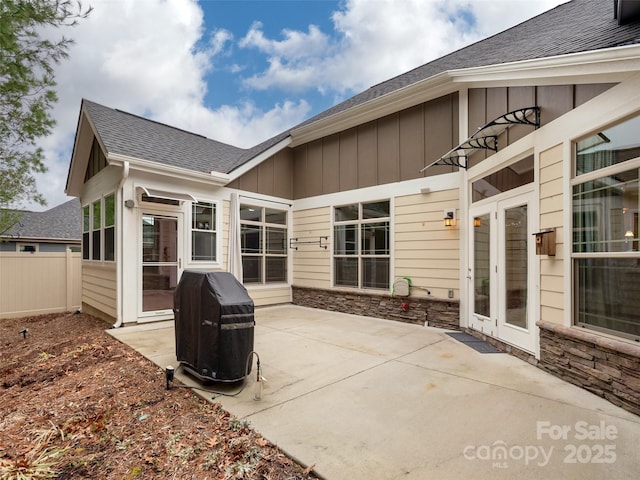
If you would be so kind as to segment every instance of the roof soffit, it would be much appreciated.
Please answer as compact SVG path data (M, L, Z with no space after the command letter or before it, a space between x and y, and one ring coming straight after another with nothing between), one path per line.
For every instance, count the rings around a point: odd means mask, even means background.
M295 147L402 110L454 92L480 86L489 86L552 85L562 83L613 83L621 81L640 70L640 45L623 47L494 65L447 71L338 113L324 118L291 131L292 140L291 147Z

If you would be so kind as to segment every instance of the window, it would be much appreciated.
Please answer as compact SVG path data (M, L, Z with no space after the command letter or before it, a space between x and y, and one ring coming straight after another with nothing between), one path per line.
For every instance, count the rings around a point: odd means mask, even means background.
M278 283L287 281L287 211L250 205L240 205L240 212L242 262L243 266L243 278L245 283Z
M90 258L90 221L90 205L83 206L83 220L82 251L82 256L83 260L89 260Z
M390 271L390 201L385 201L346 205L334 208L334 285L358 288L389 289Z
M476 202L514 189L533 182L534 180L534 157L531 155L513 164L472 183L472 202Z
M19 252L26 253L34 253L38 252L38 244L18 244L18 248Z
M636 339L640 337L640 318L637 313L640 309L640 258L638 233L640 150L640 117L635 117L576 143L574 171L576 175L572 182L573 223L572 244L575 322L579 325L631 337Z
M192 246L191 251L191 257L193 261L216 261L216 204L200 202L198 203L192 203L191 242Z
M82 207L82 256L83 260L94 260L115 261L115 225L116 221L115 202L115 194L111 194Z
M97 200L92 205L92 260L101 260L101 227L102 223L101 210L101 200Z
M115 257L115 196L112 194L104 198L104 261L114 261Z

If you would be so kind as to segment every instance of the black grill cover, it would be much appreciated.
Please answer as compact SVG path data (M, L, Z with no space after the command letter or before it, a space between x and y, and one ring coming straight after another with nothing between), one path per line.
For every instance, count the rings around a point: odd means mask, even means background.
M254 340L254 305L245 288L230 272L205 272L185 269L174 293L174 311L177 360L191 373L203 380L234 381L242 379L251 372L251 362L247 359L253 350Z

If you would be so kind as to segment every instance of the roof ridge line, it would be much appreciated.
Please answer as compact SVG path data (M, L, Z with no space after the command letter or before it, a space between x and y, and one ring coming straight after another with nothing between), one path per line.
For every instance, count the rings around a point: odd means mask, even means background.
M149 118L119 109L115 108L114 111L131 116L143 120L151 122L169 128L185 133L196 136L219 143L223 143L200 134L196 133L165 123Z

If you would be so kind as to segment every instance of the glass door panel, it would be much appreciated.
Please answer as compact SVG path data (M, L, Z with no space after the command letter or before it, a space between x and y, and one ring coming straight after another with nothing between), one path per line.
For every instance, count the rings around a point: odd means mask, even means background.
M474 314L486 317L490 317L491 293L491 258L490 254L491 240L490 216L489 213L473 217L473 236L474 240L473 245L474 250L473 255L473 282Z
M178 219L174 217L163 216L145 213L142 217L142 312L153 312L171 310L173 306L173 293L179 278L178 231Z
M505 323L519 327L524 329L528 328L527 308L528 290L528 244L527 205L522 205L504 210L504 237L505 279Z

